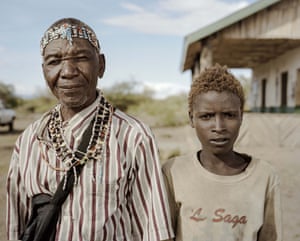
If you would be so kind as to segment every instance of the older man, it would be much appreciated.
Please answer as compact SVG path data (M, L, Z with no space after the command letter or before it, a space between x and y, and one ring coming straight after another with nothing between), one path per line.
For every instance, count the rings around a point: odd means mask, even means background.
M42 65L44 76L50 89L60 103L27 128L17 140L10 164L7 183L7 231L9 240L21 239L25 230L28 230L28 223L34 220L38 211L32 211L36 204L31 201L42 193L53 196L59 185L65 190L66 184L72 180L71 189L61 207L53 232L55 240L65 241L78 240L88 241L99 240L133 240L154 241L170 239L173 235L169 215L168 205L161 173L156 144L149 128L140 121L125 114L111 105L97 88L97 80L102 77L105 69L105 58L101 52L98 40L94 32L89 26L77 19L68 18L56 21L45 33L41 41ZM49 238L49 233L45 233L44 238Z

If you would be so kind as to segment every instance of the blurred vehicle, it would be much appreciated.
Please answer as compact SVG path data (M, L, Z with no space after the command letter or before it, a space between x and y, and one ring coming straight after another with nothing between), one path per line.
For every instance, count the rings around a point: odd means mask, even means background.
M0 101L0 126L6 126L6 124L9 128L10 133L12 130L13 132L14 126L14 121L16 117L16 114L14 110L6 108L1 99Z

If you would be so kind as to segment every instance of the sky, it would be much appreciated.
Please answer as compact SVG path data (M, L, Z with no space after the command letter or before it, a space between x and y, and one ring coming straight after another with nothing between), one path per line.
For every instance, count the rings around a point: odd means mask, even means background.
M39 50L40 40L45 30L55 21L64 17L75 17L86 23L93 28L100 42L101 48L106 58L106 70L104 76L98 83L98 88L107 88L124 81L136 81L154 90L157 98L188 91L191 80L191 75L190 71L181 72L181 65L184 41L185 36L234 12L256 1L254 0L112 0L53 0L49 1L33 0L0 0L0 82L13 85L16 95L23 97L36 96L47 88L42 72L41 66L42 60ZM246 75L250 73L234 70L236 74Z

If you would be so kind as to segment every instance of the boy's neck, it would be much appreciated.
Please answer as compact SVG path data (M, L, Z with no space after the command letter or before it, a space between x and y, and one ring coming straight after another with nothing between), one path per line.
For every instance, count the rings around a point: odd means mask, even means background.
M233 151L230 151L229 153L222 155L216 155L208 152L202 151L198 152L198 157L199 161L204 168L210 172L214 173L214 174L226 176L236 175L242 173L247 167L249 163L249 160L247 160L240 155Z

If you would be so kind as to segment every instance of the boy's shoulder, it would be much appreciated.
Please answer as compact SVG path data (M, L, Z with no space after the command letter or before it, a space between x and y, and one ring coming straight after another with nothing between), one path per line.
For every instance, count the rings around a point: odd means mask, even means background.
M261 159L259 158L252 158L252 161L256 162L256 167L257 165L256 171L261 172L262 176L263 174L268 175L272 177L276 177L276 179L279 175L277 168L273 165L270 161Z
M181 170L183 171L190 166L189 163L191 163L196 156L196 153L189 153L191 154L187 154L174 157L168 160L163 163L162 168L164 172L171 172L175 170Z

